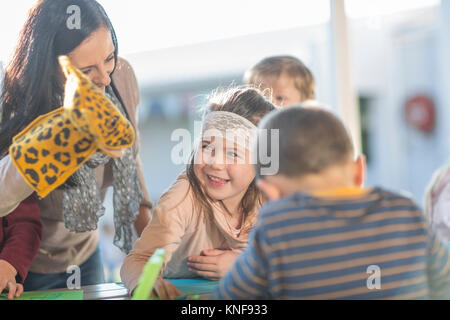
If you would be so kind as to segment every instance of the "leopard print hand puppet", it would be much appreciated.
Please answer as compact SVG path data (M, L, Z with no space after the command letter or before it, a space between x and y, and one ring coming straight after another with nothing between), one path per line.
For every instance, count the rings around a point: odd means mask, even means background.
M12 161L26 182L43 198L63 183L97 151L101 151L110 156L115 156L111 151L130 147L134 143L135 137L134 129L131 124L104 93L97 87L79 70L73 66L67 56L60 56L59 63L66 77L63 106L47 114L38 117L23 130L13 138L13 142L9 149Z

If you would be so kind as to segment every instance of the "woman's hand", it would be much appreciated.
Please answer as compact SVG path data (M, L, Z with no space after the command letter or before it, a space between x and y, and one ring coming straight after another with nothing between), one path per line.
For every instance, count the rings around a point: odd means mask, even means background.
M183 293L176 288L171 282L160 277L158 277L155 282L152 293L151 292L151 297L156 297L161 299L162 300L174 300L179 297L183 296Z
M229 250L209 249L211 250L202 250L201 255L197 256L190 256L188 259L188 264L191 271L205 278L212 280L218 280L222 278L231 267L239 254L239 253Z
M17 271L11 264L4 260L0 260L0 294L5 288L8 292L8 299L11 300L15 297L19 297L23 292L23 287L21 284L17 284L15 278L17 274Z

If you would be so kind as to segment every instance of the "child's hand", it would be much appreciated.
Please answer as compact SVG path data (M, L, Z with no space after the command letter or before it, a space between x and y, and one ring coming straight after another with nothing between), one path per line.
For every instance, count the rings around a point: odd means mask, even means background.
M17 271L11 264L4 260L0 260L0 293L6 289L9 293L7 298L11 300L15 297L19 297L23 292L23 287L21 284L17 284L15 278L17 274Z
M155 282L151 296L152 297L157 297L161 299L162 300L174 300L179 297L183 296L183 292L182 294L170 281L162 279L161 277L158 277Z
M239 254L231 250L226 250L212 249L210 250L202 250L201 255L199 256L190 256L188 259L188 265L190 266L190 270L203 277L212 280L218 280L222 278L231 267Z

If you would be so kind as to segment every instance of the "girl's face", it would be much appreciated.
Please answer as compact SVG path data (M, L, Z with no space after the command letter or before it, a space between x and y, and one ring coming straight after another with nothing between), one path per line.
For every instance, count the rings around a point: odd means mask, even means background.
M109 85L111 81L110 75L114 69L115 65L114 55L115 49L110 32L107 28L101 27L95 31L78 46L72 51L68 55L73 65L79 69L96 85L103 91L105 91L105 87Z
M253 167L250 163L250 151L237 144L219 137L203 138L201 146L197 151L194 158L194 171L196 176L199 180L207 194L214 200L222 200L229 210L235 210L238 206L255 176Z

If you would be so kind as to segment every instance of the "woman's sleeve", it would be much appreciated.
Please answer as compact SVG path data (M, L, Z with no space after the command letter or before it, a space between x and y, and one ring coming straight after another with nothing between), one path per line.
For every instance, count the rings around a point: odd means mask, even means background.
M448 242L450 242L450 184L446 184L433 206L433 210L432 217L433 217L432 224L441 237L442 237Z
M179 246L186 229L186 218L179 206L172 209L166 210L164 204L159 204L155 209L153 213L153 217L151 221L146 227L132 250L125 259L120 272L122 281L128 289L130 293L134 290L138 283L138 281L144 267L148 260L158 248L166 249L166 256L163 268L171 258L173 253Z
M134 127L136 132L135 144L133 146L133 150L137 160L139 181L144 195L144 199L146 204L151 207L152 206L145 182L141 161L139 156L140 136L138 128L138 113L137 109L140 102L140 94L139 87L136 76L132 67L129 62L121 57L118 58L118 59L116 68L112 76L115 84L122 98L129 115L130 115L130 120Z
M18 207L9 215L3 219L4 241L0 254L0 259L9 262L17 271L17 281L23 283L27 275L30 266L39 249L42 236L42 226L40 218L40 209L35 195L32 195L18 205Z
M450 171L450 167L446 166L438 170L433 176L425 192L424 210L426 216L440 236L444 238L446 241L450 242Z
M34 191L24 180L17 169L14 165L9 155L4 157L4 158L0 160L0 217L4 217L15 209L20 203L22 201L31 195Z

